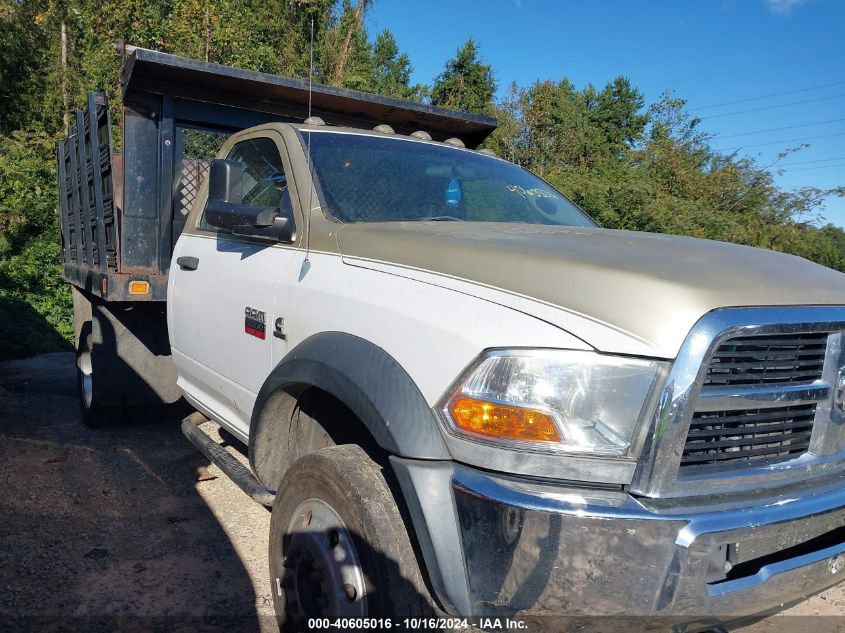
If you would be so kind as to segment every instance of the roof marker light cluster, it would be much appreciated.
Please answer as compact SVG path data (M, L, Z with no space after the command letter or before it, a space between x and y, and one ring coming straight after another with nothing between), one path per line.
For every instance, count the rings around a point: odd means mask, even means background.
M411 138L424 141L433 141L432 137L429 132L422 130L418 130L407 135ZM466 148L465 143L460 139L456 137L451 137L441 142L446 145L457 148ZM372 129L376 132L389 135L396 134L394 128L387 124L379 124ZM304 124L316 126L325 126L326 124L322 118L317 116L312 116L305 119ZM492 149L484 148L485 149L474 150L481 154L493 157L499 157Z

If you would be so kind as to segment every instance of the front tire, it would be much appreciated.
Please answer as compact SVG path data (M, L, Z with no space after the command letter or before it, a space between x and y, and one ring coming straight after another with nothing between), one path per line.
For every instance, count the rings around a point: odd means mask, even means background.
M269 551L271 579L275 610L280 631L304 631L310 618L391 618L394 628L401 628L401 620L407 617L425 617L432 614L432 607L405 524L380 466L357 445L342 445L325 448L301 458L290 467L279 485L271 517Z

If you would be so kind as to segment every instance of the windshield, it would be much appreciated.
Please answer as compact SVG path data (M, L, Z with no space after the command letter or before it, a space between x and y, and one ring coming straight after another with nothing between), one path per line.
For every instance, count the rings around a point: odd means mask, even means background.
M332 215L345 222L367 222L433 220L455 220L575 226L596 226L578 207L549 185L526 170L508 162L472 151L405 139L320 130L311 132L311 158L322 201ZM307 145L307 132L301 131L303 142Z

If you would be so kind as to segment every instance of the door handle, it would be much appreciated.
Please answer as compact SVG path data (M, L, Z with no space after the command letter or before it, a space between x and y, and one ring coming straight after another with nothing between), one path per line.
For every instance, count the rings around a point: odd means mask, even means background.
M180 269L188 271L192 271L197 269L199 261L197 257L189 256L181 256L177 258L176 262Z

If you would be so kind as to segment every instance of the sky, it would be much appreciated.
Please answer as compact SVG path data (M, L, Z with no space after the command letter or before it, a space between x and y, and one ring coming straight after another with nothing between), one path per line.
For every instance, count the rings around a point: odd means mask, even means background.
M777 161L780 152L808 144L777 162L776 183L783 188L845 186L845 1L841 0L637 0L605 0L589 2L570 0L427 0L423 4L406 0L376 0L369 14L368 28L373 36L387 27L394 34L401 50L409 54L413 64L412 83L431 83L460 45L471 36L478 42L483 60L492 65L501 97L512 81L525 87L538 80L559 80L567 76L579 88L591 83L600 88L619 74L626 76L643 92L647 104L658 100L665 90L687 101L688 112L702 119L700 129L715 135L711 146L753 157L762 167ZM845 198L828 198L821 212L823 220L845 228Z

